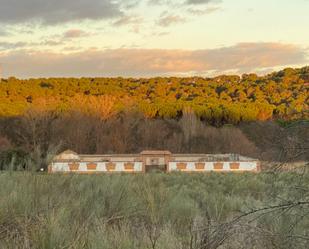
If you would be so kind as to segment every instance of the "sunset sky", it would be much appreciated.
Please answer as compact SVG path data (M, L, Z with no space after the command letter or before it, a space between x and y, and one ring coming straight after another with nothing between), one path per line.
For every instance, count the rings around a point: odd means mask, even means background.
M299 67L309 64L309 31L309 0L161 0L4 0L0 0L0 62L3 77L15 76L23 78L63 76L67 77L100 76L148 77L153 76L182 76L199 75L204 76L227 73L240 74L244 72L254 72L260 74L290 66Z

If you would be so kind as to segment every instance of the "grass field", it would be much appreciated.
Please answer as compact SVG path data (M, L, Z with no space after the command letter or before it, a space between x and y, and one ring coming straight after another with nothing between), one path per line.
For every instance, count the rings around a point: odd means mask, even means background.
M18 249L23 248L47 249L58 248L120 248L126 249L141 248L178 249L185 248L203 249L226 248L232 249L249 248L309 248L309 205L292 205L287 208L273 208L255 212L255 209L279 206L285 203L297 203L308 200L309 174L302 175L292 173L270 174L165 174L131 175L51 175L31 173L3 172L0 176L0 248ZM249 211L253 214L240 216Z

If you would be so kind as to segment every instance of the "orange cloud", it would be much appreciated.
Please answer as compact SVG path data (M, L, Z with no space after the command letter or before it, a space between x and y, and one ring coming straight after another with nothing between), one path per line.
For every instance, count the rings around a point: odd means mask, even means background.
M90 35L82 30L78 29L69 29L71 30L67 30L63 35L64 38L77 38L86 36Z
M300 47L288 44L276 43L241 43L234 46L215 49L191 50L138 49L91 50L75 53L58 53L29 51L23 50L5 53L0 53L0 60L3 66L3 72L5 76L32 77L67 76L72 76L76 77L85 76L156 76L161 75L196 74L204 75L211 71L221 72L230 71L244 72L257 71L262 69L283 66L304 64L308 62L307 58L307 51Z

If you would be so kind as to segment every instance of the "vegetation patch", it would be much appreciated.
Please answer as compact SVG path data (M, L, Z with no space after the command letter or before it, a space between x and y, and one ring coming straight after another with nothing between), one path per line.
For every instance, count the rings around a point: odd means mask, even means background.
M172 174L124 175L53 175L5 172L0 174L0 248L7 248L112 248L154 248L166 248L170 249L189 248L203 249L222 248L255 248L259 249L268 248L308 248L309 225L308 212L309 202L307 188L309 184L309 175L292 173L272 174Z

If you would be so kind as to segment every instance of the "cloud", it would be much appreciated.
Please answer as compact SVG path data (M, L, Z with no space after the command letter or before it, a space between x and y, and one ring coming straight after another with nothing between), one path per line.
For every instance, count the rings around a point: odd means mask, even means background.
M122 16L121 4L113 0L61 0L63 1L55 0L0 0L0 23L22 23L32 21L39 21L48 24L54 24L72 21L76 21L88 19L95 20Z
M148 4L151 5L199 5L212 3L217 2L221 2L221 0L185 0L181 1L177 0L148 0Z
M186 2L187 4L196 5L204 4L208 4L212 2L214 2L214 0L187 0Z
M16 49L25 47L30 44L26 42L0 42L0 52L1 50Z
M42 41L39 45L48 46L53 46L51 47L62 45L65 43L63 41L59 40L55 41L57 40L44 40L46 41Z
M147 4L148 3L150 5L168 5L173 3L173 1L165 0L148 0Z
M120 17L120 18L112 23L114 26L118 26L117 27L126 25L131 24L141 24L143 22L143 18L138 16L128 16L127 15Z
M221 2L221 0L184 0L180 1L176 0L148 0L148 5L156 5L161 6L169 10L162 13L159 20L157 22L158 26L166 27L172 25L172 24L183 23L187 21L186 18L183 17L185 12L186 12L192 16L199 16L212 13L221 9L222 8L211 4L216 4Z
M178 15L173 15L166 12L165 12L161 14L159 20L157 22L158 25L163 27L167 27L172 25L175 24L183 23L187 20L186 19Z
M160 32L156 31L153 31L151 34L151 36L162 37L160 36L165 36L170 34L170 32L162 32L158 31Z
M63 34L63 38L65 39L70 38L68 39L75 38L84 37L89 35L90 34L82 30L78 29L71 29L67 31Z
M125 0L127 1L123 1L123 8L128 9L130 9L138 6L139 5L141 1L139 0Z
M1 42L0 40L0 52L1 52L9 50L13 50L28 49L39 46L49 46L53 47L57 46L64 45L64 41L60 40L59 41L53 40L43 40L45 41L37 42L25 42L21 41L15 42Z
M193 8L188 8L187 11L189 13L196 16L202 16L200 15L210 14L214 12L216 12L222 9L221 7L209 7L205 9L203 9L197 8L199 9Z
M11 35L9 34L11 33L6 30L1 28L0 29L0 37L3 37Z
M91 76L126 76L143 77L165 75L178 75L183 74L206 75L211 71L219 73L230 71L235 71L239 73L257 71L261 69L303 64L308 63L307 58L307 51L300 47L288 44L276 43L241 43L233 46L215 49L193 50L175 50L153 49L116 49L98 50L94 49L75 53L59 53L28 51L5 52L0 53L0 60L3 67L3 72L6 77L13 75L19 77L43 77L70 76L74 77Z

